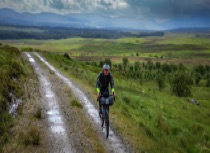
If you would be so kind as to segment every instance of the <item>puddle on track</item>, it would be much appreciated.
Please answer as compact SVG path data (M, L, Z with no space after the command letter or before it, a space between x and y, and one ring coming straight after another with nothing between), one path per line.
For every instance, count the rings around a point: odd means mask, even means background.
M65 128L64 119L60 112L59 107L59 105L56 96L52 90L51 89L51 84L48 80L48 79L44 73L43 69L37 64L35 60L29 53L25 53L29 60L35 70L36 74L38 75L41 87L41 91L43 95L45 104L44 105L46 108L47 112L45 112L48 119L48 124L50 131L50 140L48 141L52 142L51 146L50 147L50 152L54 152L71 153L73 152L73 150L69 142L69 139Z
M72 81L63 75L50 64L42 57L37 53L34 53L47 67L57 75L60 79L64 81L64 83L68 85L68 87L72 89L72 91L77 98L82 102L85 109L90 116L94 123L96 123L99 128L101 129L100 124L101 122L98 114L98 110L95 108L93 104L88 98L83 91L78 88ZM128 148L126 148L124 144L123 144L121 140L114 132L110 127L110 131L108 140L107 140L109 144L110 148L112 151L113 152L119 153L130 152ZM105 131L104 134L105 136Z

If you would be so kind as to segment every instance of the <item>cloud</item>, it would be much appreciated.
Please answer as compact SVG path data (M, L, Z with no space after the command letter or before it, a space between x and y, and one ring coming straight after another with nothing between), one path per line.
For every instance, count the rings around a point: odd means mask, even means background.
M48 12L64 14L73 13L85 13L104 12L108 13L117 10L125 9L129 6L128 5L125 0L35 0L37 1L31 0L0 0L0 8L10 8L15 10L19 12L25 12L23 11L36 13L43 12Z
M135 18L151 18L151 17L164 19L165 18L170 18L183 17L196 14L205 15L210 15L210 0L0 0L0 8L10 8L20 12L36 12L34 13L43 12L50 12L63 14L74 13L100 13L105 14L111 16L125 16Z
M205 20L210 18L210 0L0 0L0 8L10 8L16 11L21 12L28 12L33 13L48 12L62 14L99 14L104 17L111 18L117 22L114 23L121 26L125 26L146 27L160 29L162 25L171 21L176 20L188 20L191 18L203 18L203 21L199 20L198 19L196 23L199 25L205 25ZM96 18L92 17L88 19L94 24L96 23ZM103 22L104 18L99 19L97 18L99 22Z
M160 18L166 17L164 18L172 17L172 18L176 17L180 17L188 15L201 14L209 15L210 13L210 0L129 0L128 4L130 5L134 12L144 13L144 16L149 16L162 17Z

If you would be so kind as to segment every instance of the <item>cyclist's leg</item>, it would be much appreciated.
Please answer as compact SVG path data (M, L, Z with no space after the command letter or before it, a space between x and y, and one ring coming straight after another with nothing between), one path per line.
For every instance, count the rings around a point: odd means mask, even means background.
M99 115L101 118L102 110L102 105L100 105L100 98L99 101ZM103 90L101 88L100 90L100 95L102 95L103 94Z

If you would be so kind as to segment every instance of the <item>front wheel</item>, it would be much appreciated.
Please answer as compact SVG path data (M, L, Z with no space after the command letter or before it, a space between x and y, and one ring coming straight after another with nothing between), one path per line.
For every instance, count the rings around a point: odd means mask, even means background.
M105 113L105 124L106 134L107 139L109 135L109 117L108 110L106 110Z

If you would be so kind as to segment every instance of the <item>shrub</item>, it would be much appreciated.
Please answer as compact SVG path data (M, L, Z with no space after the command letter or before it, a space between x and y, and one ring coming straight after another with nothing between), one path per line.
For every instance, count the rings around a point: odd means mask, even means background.
M208 78L206 83L206 87L210 87L210 78Z
M164 73L170 73L171 72L171 68L169 64L165 63L161 65L161 68Z
M112 66L112 63L110 58L106 58L104 62L105 64L109 64L111 69Z
M133 67L135 67L135 71L136 71L140 70L140 62L135 62L135 66Z
M192 95L191 92L191 86L190 86L192 83L191 77L185 72L183 71L178 71L173 75L172 76L172 77L170 81L171 88L172 94L173 92L176 96L183 97L191 96Z
M72 61L73 61L71 57L70 57L68 53L64 53L64 57L69 60Z
M122 65L120 63L118 66L118 71L122 71Z
M159 90L159 91L163 91L162 90L165 86L165 79L164 75L162 71L158 71L158 73L156 75L156 83L158 84Z
M139 56L139 53L137 51L136 56Z
M122 62L123 60L123 66L124 70L126 70L129 63L129 62L128 58L124 57L123 56Z
M195 72L194 76L194 80L196 85L199 85L200 81L202 78L201 74L197 72Z

